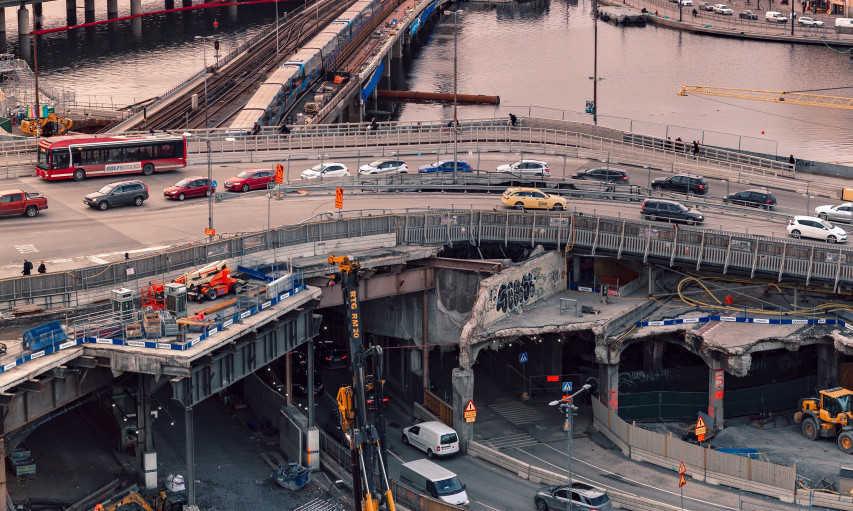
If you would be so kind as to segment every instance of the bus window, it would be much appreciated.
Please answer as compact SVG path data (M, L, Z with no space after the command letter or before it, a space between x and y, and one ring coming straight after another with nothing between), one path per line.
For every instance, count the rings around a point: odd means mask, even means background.
M136 146L125 147L125 157L126 161L138 161L140 158L140 147Z
M175 149L174 144L168 143L170 144L160 144L159 149L159 158L169 158L174 157L175 153Z
M122 147L115 147L104 151L108 151L107 159L106 163L119 163L123 162L123 156L124 152Z
M81 165L82 163L82 149L80 148L75 148L72 152L72 159L73 165Z
M154 148L150 145L145 145L138 148L138 154L139 160L149 160L154 158L155 154L153 150Z
M70 161L70 155L68 149L58 149L51 151L52 166L50 167L53 169L64 169L69 167Z

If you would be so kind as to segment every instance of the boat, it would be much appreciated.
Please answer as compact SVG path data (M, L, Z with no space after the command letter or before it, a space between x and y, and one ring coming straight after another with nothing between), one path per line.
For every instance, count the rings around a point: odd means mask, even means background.
M645 25L646 21L643 13L630 8L619 6L599 6L597 12L598 17L604 21L613 23L619 25Z

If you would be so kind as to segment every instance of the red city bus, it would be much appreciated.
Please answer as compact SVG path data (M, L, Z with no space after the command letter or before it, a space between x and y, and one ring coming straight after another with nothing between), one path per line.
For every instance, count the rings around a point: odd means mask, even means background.
M41 139L39 143L36 168L36 175L48 180L69 179L80 181L88 177L122 175L138 173L148 176L157 171L173 170L186 167L186 140L183 136L165 135L135 136L77 135L65 135Z

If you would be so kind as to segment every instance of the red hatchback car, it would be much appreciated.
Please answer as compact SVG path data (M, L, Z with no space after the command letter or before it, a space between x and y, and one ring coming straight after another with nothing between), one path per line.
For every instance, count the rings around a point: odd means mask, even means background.
M183 179L174 185L164 190L164 196L168 199L175 199L181 201L187 198L201 197L203 196L208 197L215 192L215 187L208 178L201 176L192 176Z
M275 176L275 171L270 169L253 169L241 171L237 176L229 178L224 184L226 190L231 191L242 191L244 192L255 189L267 189Z

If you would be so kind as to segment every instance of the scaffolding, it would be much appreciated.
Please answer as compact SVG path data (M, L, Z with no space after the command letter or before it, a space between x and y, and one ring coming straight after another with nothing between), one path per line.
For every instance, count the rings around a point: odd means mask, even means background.
M16 58L14 54L2 53L0 57L0 101L5 101L4 109L35 104L35 75L26 61ZM63 109L75 102L75 91L70 89L57 89L41 84L39 88L39 104L52 105L57 109Z

